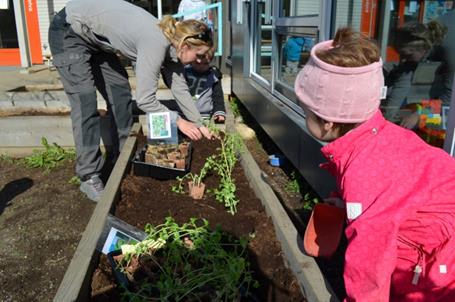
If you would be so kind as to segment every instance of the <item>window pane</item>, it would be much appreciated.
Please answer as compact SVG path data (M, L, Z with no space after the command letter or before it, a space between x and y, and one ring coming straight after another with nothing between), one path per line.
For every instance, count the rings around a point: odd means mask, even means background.
M387 99L382 102L382 109L386 118L407 128L412 129L429 143L439 147L443 146L445 135L446 119L450 106L454 76L455 48L455 11L453 11L453 1L393 1L384 70L386 84L388 88Z
M311 49L316 42L317 28L291 27L278 27L277 30L278 42L279 56L278 79L276 87L277 90L291 99L295 99L292 95L295 79L298 73L307 62L309 58Z
M255 73L262 76L265 79L271 82L272 76L271 62L272 44L272 24L266 24L265 11L265 3L258 3L257 6L256 22L257 28L257 34L255 42L255 64L253 69Z
M309 15L319 14L321 1L317 0L282 0L281 5L281 12L280 17L304 16Z

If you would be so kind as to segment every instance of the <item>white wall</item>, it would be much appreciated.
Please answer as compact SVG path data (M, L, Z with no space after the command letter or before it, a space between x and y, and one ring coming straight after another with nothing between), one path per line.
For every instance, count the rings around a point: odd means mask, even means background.
M49 13L49 6L52 10L51 14L54 14L60 11L66 4L69 0L37 0L37 7L39 23L39 30L41 39L41 43L43 56L50 56L50 52L48 40L48 31L50 23L50 18L52 17ZM97 0L92 0L95 1Z

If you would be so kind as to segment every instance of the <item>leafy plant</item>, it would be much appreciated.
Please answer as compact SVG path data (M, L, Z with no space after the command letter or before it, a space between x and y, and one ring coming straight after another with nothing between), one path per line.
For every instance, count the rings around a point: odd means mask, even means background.
M202 181L205 177L212 167L211 166L212 162L208 159L212 158L210 156L206 161L198 174L192 173L191 172L187 174L182 177L177 177L176 180L178 181L177 185L173 185L171 188L171 191L176 193L183 194L184 192L183 186L183 182L185 179L189 179L191 181L197 186L199 186L202 182Z
M13 164L11 163L14 163L14 158L9 155L5 154L1 154L0 156L0 160L3 161Z
M320 202L318 197L315 197L313 194L309 193L305 193L304 197L303 198L303 208L307 210L312 210L315 204L319 203Z
M167 217L164 223L155 227L149 224L144 228L148 234L147 238L143 241L131 246L131 253L125 254L119 265L125 272L129 263L133 258L148 260L140 263L149 263L156 269L156 273L150 272L147 279L138 280L137 287L132 290L125 289L122 298L127 301L143 301L147 300L172 301L199 301L203 300L216 301L234 301L238 298L240 286L248 292L250 286L258 286L257 282L253 280L245 254L247 246L247 240L235 240L223 233L219 227L214 230L210 230L208 221L191 218L189 222L179 225L171 217Z
M231 109L233 113L234 117L236 117L240 116L239 101L236 97L231 97L231 100L229 102Z
M28 167L35 168L42 168L49 171L55 168L60 164L66 161L70 161L75 159L76 155L75 150L66 150L60 146L55 143L49 144L46 138L42 137L41 139L41 143L44 147L44 150L34 150L32 155L24 158L22 162Z
M236 134L231 134L227 133L220 137L220 141L221 147L218 149L220 153L215 156L207 159L214 171L216 171L220 178L220 182L219 187L213 190L216 200L224 204L227 209L228 207L228 212L234 215L237 211L236 207L239 201L235 194L236 190L236 186L232 174L233 170L238 159L238 154L242 147L242 139Z
M291 193L300 193L300 184L295 172L294 170L291 174L290 180L288 182L285 187L285 191Z
M79 177L78 176L74 176L67 182L70 184L76 185L80 185L81 181Z

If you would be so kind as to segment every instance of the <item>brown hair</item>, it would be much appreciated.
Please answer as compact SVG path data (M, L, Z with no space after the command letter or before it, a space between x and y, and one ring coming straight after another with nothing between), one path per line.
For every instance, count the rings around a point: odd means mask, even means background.
M317 57L323 61L329 64L342 67L359 67L371 64L380 61L380 51L375 41L358 32L354 32L351 28L339 28L337 31L333 40L333 48L325 50L321 50L316 53ZM356 127L359 123L334 123L334 126L338 129L340 137ZM321 118L322 122L327 122L322 119Z
M333 40L333 48L316 52L317 57L323 61L332 65L344 67L358 67L368 65L379 61L380 57L380 52L378 47L375 42L359 32L355 32L350 28L342 28L337 31Z
M177 22L173 17L169 15L165 15L159 23L159 27L162 29L163 33L169 41L177 46L177 48L181 48L184 44L195 47L202 46L207 46L212 49L213 43L210 30L206 24L200 21L190 19Z

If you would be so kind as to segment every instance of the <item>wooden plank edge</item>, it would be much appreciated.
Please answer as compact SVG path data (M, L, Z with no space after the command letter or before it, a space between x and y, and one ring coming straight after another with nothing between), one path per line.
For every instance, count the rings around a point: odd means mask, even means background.
M73 257L54 298L54 302L79 301L86 301L89 293L89 286L91 274L88 273L96 262L92 260L96 249L96 244L105 224L107 216L111 208L118 196L121 182L136 148L137 140L137 134L141 132L141 127L139 123L135 123L132 128L130 134L125 143L118 159L105 187L105 191L101 199L96 206L79 243Z

